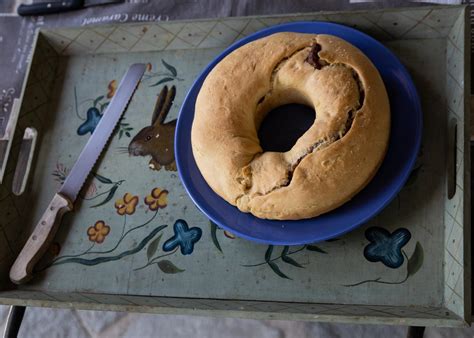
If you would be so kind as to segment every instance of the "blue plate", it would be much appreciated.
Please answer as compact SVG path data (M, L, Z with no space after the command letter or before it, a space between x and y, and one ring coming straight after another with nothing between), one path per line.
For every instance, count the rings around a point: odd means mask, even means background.
M394 54L376 40L357 30L337 24L318 22L296 22L271 27L255 33L233 44L212 61L204 70L194 83L186 97L180 111L175 138L175 151L178 170L182 181L189 195L200 210L221 227L243 238L263 243L277 245L295 245L317 242L339 236L363 224L380 212L399 192L410 174L419 150L422 132L422 111L416 89L407 71ZM191 128L194 116L195 101L204 80L214 66L232 51L249 42L277 32L291 32L329 34L342 38L356 46L368 56L381 74L389 96L391 109L391 135L388 151L381 167L369 185L347 203L333 211L312 219L293 221L275 221L259 219L249 214L241 212L235 207L227 203L210 188L200 173L194 159L190 139Z

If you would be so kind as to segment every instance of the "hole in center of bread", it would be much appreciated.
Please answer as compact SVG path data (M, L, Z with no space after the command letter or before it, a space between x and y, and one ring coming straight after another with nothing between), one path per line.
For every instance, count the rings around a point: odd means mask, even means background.
M270 151L275 152L285 152L290 150L296 142L314 123L316 115L315 110L311 107L301 104L287 104L276 108L267 113L259 128L258 135L261 146L264 152Z

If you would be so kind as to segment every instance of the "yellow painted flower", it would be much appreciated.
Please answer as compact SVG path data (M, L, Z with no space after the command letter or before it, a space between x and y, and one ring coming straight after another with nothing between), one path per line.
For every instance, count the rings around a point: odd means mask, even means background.
M145 204L149 206L149 209L154 211L167 206L168 198L168 191L164 189L156 188L152 190L151 194L146 196L144 202L145 200Z
M126 214L131 215L134 213L139 200L138 196L135 196L127 192L128 193L125 193L124 197L116 200L115 203L115 208L117 209L117 213L120 215L124 215Z
M113 80L109 82L108 87L107 98L109 99L113 97L117 88L117 81L115 80Z
M101 220L96 222L94 226L90 226L87 231L87 235L88 235L90 241L94 242L99 244L103 242L105 238L110 232L110 226L106 225L104 221Z

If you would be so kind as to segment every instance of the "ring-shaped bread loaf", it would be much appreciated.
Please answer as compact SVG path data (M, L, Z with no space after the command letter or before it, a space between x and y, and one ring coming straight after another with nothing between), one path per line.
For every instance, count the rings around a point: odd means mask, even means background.
M193 154L199 170L210 187L224 199L244 212L249 212L260 218L273 219L300 219L313 217L329 211L348 201L372 179L384 158L389 140L390 122L389 101L384 84L376 68L361 51L349 43L335 36L293 33L278 33L249 43L233 51L215 66L206 78L197 98L191 136ZM287 152L263 152L257 134L260 125L266 114L274 108L291 103L298 103L314 107L316 114L314 123Z

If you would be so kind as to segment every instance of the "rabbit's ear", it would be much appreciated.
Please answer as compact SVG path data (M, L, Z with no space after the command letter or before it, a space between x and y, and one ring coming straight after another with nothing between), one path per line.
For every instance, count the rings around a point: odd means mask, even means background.
M159 116L163 109L164 104L168 95L168 87L165 85L159 94L157 98L157 99L152 117L151 124L153 125L156 123Z
M174 85L173 85L169 91L167 91L166 97L155 121L154 120L154 125L163 124L169 111L171 107L176 94L176 89Z

